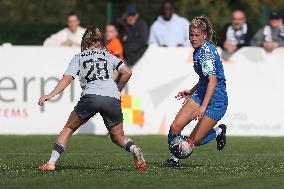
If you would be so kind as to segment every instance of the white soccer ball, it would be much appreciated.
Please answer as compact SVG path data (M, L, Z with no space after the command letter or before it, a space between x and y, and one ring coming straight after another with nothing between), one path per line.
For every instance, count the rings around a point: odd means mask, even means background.
M185 159L189 157L192 153L194 148L194 145L192 141L186 137L184 136L176 136L172 141L169 147L170 150L172 154L176 157L180 159Z

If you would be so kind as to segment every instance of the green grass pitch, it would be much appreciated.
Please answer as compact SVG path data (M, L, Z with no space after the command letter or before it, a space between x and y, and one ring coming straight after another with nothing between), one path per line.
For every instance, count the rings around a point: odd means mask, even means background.
M188 159L181 161L182 168L177 169L161 168L160 163L166 159L168 154L166 140L166 136L134 136L132 137L143 150L148 163L149 168L147 172L143 173L139 173L134 170L132 156L128 153L112 144L108 137L100 136L81 136L77 135L72 138L69 146L59 161L58 170L54 172L40 172L33 169L48 160L55 136L0 136L0 189L16 189L24 188L31 189L35 188L40 189L71 189L104 188L140 189L155 188L169 189L185 188L192 189L196 188L217 189L241 189L245 188L252 189L284 188L284 138L254 137L228 137L228 143L223 151L217 151L215 140L207 145L195 149L193 155Z

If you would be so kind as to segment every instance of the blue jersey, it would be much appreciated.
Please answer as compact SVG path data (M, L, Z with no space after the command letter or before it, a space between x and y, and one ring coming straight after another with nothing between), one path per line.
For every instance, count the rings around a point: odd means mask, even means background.
M197 103L201 104L204 98L207 89L208 83L208 76L213 75L217 76L217 84L208 106L208 109L211 109L226 108L228 104L228 99L226 89L226 81L223 67L222 62L215 46L206 40L203 45L199 48L194 50L193 54L194 70L199 76L199 84L200 84L198 88L195 92L192 97Z

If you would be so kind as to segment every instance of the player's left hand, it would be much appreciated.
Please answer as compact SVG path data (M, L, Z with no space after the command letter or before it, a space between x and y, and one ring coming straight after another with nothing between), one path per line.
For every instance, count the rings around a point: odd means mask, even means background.
M38 103L39 106L43 106L45 102L46 101L52 98L52 96L48 95L44 95L40 97Z
M206 109L206 107L202 106L200 106L195 113L193 117L194 120L199 120L204 116Z
M190 90L184 90L180 92L174 97L178 100L180 100L184 98L183 104L185 104L188 99L189 99L190 95L191 95Z

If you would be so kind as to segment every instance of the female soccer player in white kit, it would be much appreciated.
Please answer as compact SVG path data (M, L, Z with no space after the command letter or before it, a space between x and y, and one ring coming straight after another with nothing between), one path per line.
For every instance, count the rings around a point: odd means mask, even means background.
M120 92L131 77L131 70L119 59L109 53L106 49L107 44L105 39L97 27L90 26L83 35L81 46L81 53L74 56L67 70L55 88L50 94L40 97L38 104L42 107L45 102L61 92L69 85L74 78L78 75L80 80L80 84L83 91L80 100L71 113L67 122L63 129L58 136L53 148L49 161L45 164L39 167L38 170L47 171L52 171L56 169L56 163L60 156L64 151L72 135L80 126L86 122L97 113L100 113L108 130L112 141L119 146L124 148L133 154L136 169L141 172L146 170L147 166L141 150L131 139L124 135L123 126L123 117L121 107ZM113 76L114 68L122 74L118 81L114 81Z

